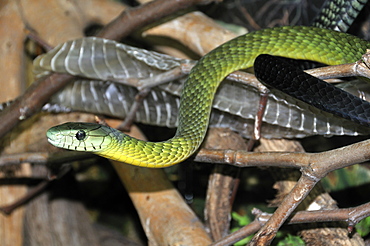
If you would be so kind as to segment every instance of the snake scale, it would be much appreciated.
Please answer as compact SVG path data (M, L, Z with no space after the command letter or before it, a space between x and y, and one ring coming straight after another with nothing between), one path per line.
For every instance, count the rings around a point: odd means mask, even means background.
M169 71L158 65L163 64L172 71L180 66L192 62L188 60L177 62L176 58L132 47L110 40L93 37L86 37L81 39L72 40L59 45L51 51L40 56L34 60L35 71L49 71L72 74L81 77L74 82L69 84L51 98L48 104L44 105L43 110L55 113L75 111L99 114L116 118L125 119L135 105L138 89L134 86L125 85L125 81L141 81L145 85L152 83ZM303 103L278 91L268 94L265 112L262 119L261 138L301 138L314 135L332 136L337 135L348 135L353 136L370 134L370 128L355 124L348 120L336 117ZM209 123L210 127L228 128L246 138L250 138L253 134L253 127L258 108L260 93L255 87L227 79L220 84L213 101L213 107ZM152 88L135 111L135 122L148 125L163 126L175 129L178 125L178 115L181 93L186 76ZM356 80L336 85L351 91L354 95L370 99L370 88L368 83L360 80ZM99 72L92 69L99 68ZM149 63L157 66L148 66Z
M183 60L109 40L93 37L87 37L69 41L38 57L34 61L34 70L37 76L50 72L54 72L72 74L81 78L55 94L42 109L48 112L57 113L75 111L86 112L124 119L131 112L138 90L129 81L137 81L146 86L159 78L168 77L161 75L166 71L178 68L181 64L194 63L194 61ZM349 121L318 110L280 92L275 91L268 95L266 107L262 120L261 136L265 138L301 138L313 135L331 136L336 135L369 135L370 128L360 126ZM228 128L246 138L251 138L253 131L254 119L257 112L260 93L251 86L246 86L230 80L224 80L220 85L215 96L209 126L216 127ZM140 107L135 110L135 122L146 124L173 128L177 126L178 109L184 77L152 88L150 92L143 100ZM329 29L346 31L367 1L361 0L327 0L312 25ZM366 83L358 80L353 82L341 83L340 87L345 86L346 90L351 89L354 94L366 98L366 91L368 87Z
M167 141L159 142L148 142L135 139L112 128L90 123L67 123L49 129L47 133L48 141L55 146L72 150L93 152L104 157L134 165L148 167L167 167L183 161L196 151L202 142L207 130L213 97L221 81L230 73L237 70L251 67L256 57L261 54L277 55L297 59L310 60L332 65L354 62L360 59L365 52L368 42L348 34L312 27L280 27L261 30L244 35L230 41L220 46L203 57L192 70L184 86L180 103L179 116L179 124L175 136Z
M304 72L300 69L286 62L284 59L264 54L257 57L254 64L255 76L261 81L295 98L315 107L343 118L345 118L365 126L370 127L370 103L349 93Z

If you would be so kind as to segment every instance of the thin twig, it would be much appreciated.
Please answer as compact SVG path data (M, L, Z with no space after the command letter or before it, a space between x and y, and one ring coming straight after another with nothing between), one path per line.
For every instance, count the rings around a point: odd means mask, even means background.
M47 165L53 168L64 163L74 161L82 160L90 158L94 158L97 156L90 153L80 152L62 151L64 152L53 153L41 152L19 153L20 154L2 155L0 158L0 167L15 165L18 165L24 163L30 163L38 165Z
M300 224L304 223L327 222L333 222L340 221L348 223L349 228L352 227L358 223L363 219L370 215L370 203L366 203L359 206L351 208L328 210L306 211L300 211L294 214L287 220L286 225ZM253 209L252 213L256 216L255 220L249 224L243 227L236 232L232 233L218 241L210 245L213 246L229 245L234 243L255 233L262 228L262 227L272 216L272 214L262 212L258 209Z
M42 180L37 186L31 189L23 196L16 201L11 204L7 205L0 206L0 212L1 212L6 215L10 215L14 210L21 206L25 204L40 194L48 188L49 186L54 180L62 178L66 173L71 170L71 166L66 166L66 165L61 168L58 171L56 175L48 175L46 179Z
M303 153L281 152L249 152L241 150L213 150L201 149L196 155L194 160L198 162L202 162L228 164L240 167L264 166L279 167L302 168L310 165L317 174L317 176L321 176L331 171L351 165L368 161L370 157L370 140L364 140L364 141L336 149L319 153Z
M41 182L38 185L32 189L25 195L13 203L9 205L6 205L0 206L0 212L1 212L6 215L10 215L14 210L23 205L29 201L34 198L41 193L51 184L52 180L45 180Z
M208 4L214 0L157 0L138 6L138 7L129 9L123 12L113 21L107 25L104 29L99 32L98 37L103 37L109 39L115 40L119 40L142 27L180 10L188 8L195 5L199 5Z
M309 193L320 180L316 177L310 175L302 174L301 178L299 179L297 183L289 194L287 195L271 217L263 227L255 234L250 243L250 245L269 245L275 237L279 229L297 207L306 197Z
M36 81L27 89L25 93L12 104L2 112L0 114L0 122L2 122L0 125L0 138L4 137L4 135L12 129L19 123L23 120L28 118L39 111L44 104L48 101L51 96L59 90L63 88L66 84L73 80L73 76L66 74L57 74L55 73L50 75L45 78L42 78Z
M224 161L229 164L233 164L237 166L279 166L301 168L302 175L298 182L291 192L286 196L281 204L270 219L254 237L249 245L267 245L273 240L278 230L294 210L310 192L317 183L331 171L355 164L363 162L368 160L370 156L370 140L366 140L361 142L337 149L315 154L305 153L253 153L242 151L234 151L230 150L218 151L205 150L206 154L204 157L201 149L195 159L196 161L202 160L208 162Z
M19 98L8 108L1 113L0 114L0 122L3 122L0 126L0 138L4 137L6 133L15 127L21 121L26 119L39 111L44 104L48 101L50 97L69 83L74 77L70 75L62 74L52 74L46 78L43 78L33 83L20 98ZM109 38L115 40L126 36L134 30L147 24L185 8L187 8L196 4L205 4L211 2L208 0L157 0L123 12L122 14L109 24L104 27L99 34L100 37Z

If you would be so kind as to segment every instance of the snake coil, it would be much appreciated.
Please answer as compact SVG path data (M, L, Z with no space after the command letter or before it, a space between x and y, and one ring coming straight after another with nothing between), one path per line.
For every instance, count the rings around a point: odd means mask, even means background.
M180 102L179 119L179 124L175 137L163 142L147 142L133 138L114 129L96 124L84 123L68 123L49 129L47 133L48 141L55 146L72 150L93 152L101 156L139 166L152 167L164 167L173 165L184 160L194 153L202 142L207 130L211 107L216 90L221 81L229 74L234 71L251 67L256 57L261 54L272 54L297 59L310 60L332 65L354 62L360 59L366 51L369 42L348 34L312 27L292 27L288 26L261 30L243 35L220 46L203 57L192 70L184 86ZM76 137L78 131L85 131L85 138Z

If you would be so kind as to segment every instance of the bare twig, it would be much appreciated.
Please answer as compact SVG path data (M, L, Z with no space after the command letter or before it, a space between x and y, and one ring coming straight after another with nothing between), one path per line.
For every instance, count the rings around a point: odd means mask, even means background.
M314 187L320 180L319 178L303 173L301 177L290 193L285 197L283 201L271 217L263 227L255 234L250 243L250 245L269 245L275 237L277 232L282 225L291 214L304 199Z
M300 168L302 173L301 178L291 192L286 197L270 219L255 236L250 245L265 245L270 243L273 239L281 226L294 210L303 200L317 183L331 171L355 164L363 162L368 160L370 155L370 140L352 144L352 145L316 154L302 153L250 153L243 151L235 151L227 150L214 152L206 150L206 158L202 160L202 149L195 158L197 161L216 162L222 160L229 164L233 163L237 166L279 166Z
M215 165L209 178L204 212L205 222L210 231L213 240L218 240L227 235L230 227L230 221L231 219L230 214L235 198L236 193L239 185L239 176L241 169L224 165ZM245 141L242 137L228 129L211 128L208 132L204 144L205 148L211 148L218 149L222 148L243 149L248 149Z
M6 110L0 114L0 122L2 122L0 129L0 138L1 138L22 120L26 119L35 113L39 111L42 106L46 103L51 96L70 82L73 78L73 76L64 74L52 74L45 79L41 79L37 81L18 99ZM165 16L196 4L202 4L209 3L209 0L159 0L134 8L127 12L124 12L110 24L103 28L99 35L101 37L113 39L117 39L129 34L133 30L143 26Z
M301 169L302 175L298 182L291 192L286 196L281 204L269 220L253 238L250 245L270 244L277 232L277 231L298 205L309 193L318 181L319 181L330 172L359 162L362 162L369 159L369 155L365 152L369 147L370 140L365 141L341 148L317 154L314 154L313 158L309 160L309 165ZM339 152L344 154L344 159L339 153Z
M259 236L263 234L264 236L257 239L266 242L272 239L277 230L281 225L290 213L309 192L316 182L324 176L330 168L328 169L323 168L320 162L315 162L315 159L307 156L307 162L304 169L306 175L303 175L293 192L288 196L282 206L276 211L278 211L270 220L270 224L266 225L267 230L262 230ZM27 118L35 112L48 99L48 95L43 95L42 99L38 101L34 98L39 98L41 94L34 94L30 93L26 99L33 101L29 104L26 104L20 100L18 106L15 106L14 111L19 113L13 115L9 122L2 125L13 127L12 121L16 121ZM61 75L52 74L48 79L57 80ZM50 95L52 90L57 90L53 85L50 89ZM293 165L292 159L287 162L288 165ZM331 165L331 168L338 168L338 163L335 165ZM68 77L62 79L67 81L73 78L66 76ZM43 86L42 90L48 91ZM337 156L342 156L343 152ZM284 159L291 158L293 158L290 156ZM0 132L3 132L1 128L0 127ZM155 9L152 6L151 9ZM108 37L111 34L107 34ZM59 85L63 83L61 81ZM56 78L52 76L57 76ZM368 154L364 156L369 156ZM343 161L344 159L339 160ZM63 87L61 86L57 88ZM0 120L2 120L1 116Z
M0 139L9 131L21 121L28 118L39 111L40 109L48 100L53 94L63 87L75 77L65 74L52 74L44 78L42 78L34 82L21 97L14 101L10 106L0 113L0 120L3 124L0 124Z
M44 40L38 35L34 32L29 32L27 36L32 40L42 47L47 52L53 49L54 47Z
M321 176L331 171L355 164L364 162L369 160L370 152L370 140L366 140L361 142L340 148L319 153L304 153L270 152L250 152L239 150L211 150L201 149L195 157L195 161L201 162L218 163L228 164L240 167L265 166L279 167L302 168L306 167L310 165L317 174L317 176Z
M135 8L125 11L113 21L106 26L97 36L99 37L103 37L108 39L117 40L121 39L136 30L144 26L152 23L164 17L183 9L199 4L208 4L214 0L180 0L176 1L170 0L156 0L139 6Z
M363 55L362 59L354 63L345 64L332 66L329 66L313 69L308 70L304 71L314 76L324 80L327 79L338 78L343 77L360 76L370 78L370 71L368 67L367 62L369 54L367 53Z
M0 212L4 213L5 215L9 215L16 209L21 206L25 204L43 192L55 179L59 179L63 177L67 172L71 170L71 166L70 165L66 166L67 165L64 166L58 170L56 175L52 174L51 176L50 174L35 187L31 189L23 196L13 203L8 205L0 206ZM40 162L40 161L44 155L38 153L38 157L34 158L35 156L36 155L28 154L27 158L31 160L35 160L35 159ZM62 158L61 160L66 160L66 158ZM69 158L67 157L67 159L71 159Z
M328 210L306 211L302 211L295 213L287 220L286 224L288 225L304 223L325 222L341 221L348 223L349 229L358 223L363 219L370 215L370 203L366 203L359 206L351 208ZM272 214L265 213L257 209L253 209L252 213L256 216L255 220L237 231L228 235L220 240L210 245L215 246L227 245L232 244L256 232L261 229L264 224L272 217Z
M23 205L29 201L34 198L45 190L50 184L52 180L45 180L41 182L35 187L29 191L27 192L28 193L13 203L9 205L6 205L0 206L0 212L1 212L5 215L10 215L14 210Z
M9 155L2 155L0 158L0 167L8 166L13 165L18 165L24 163L30 163L40 165L49 165L52 167L59 164L59 165L68 162L86 159L88 158L97 157L91 153L77 152L64 151L59 153L35 152L15 154Z

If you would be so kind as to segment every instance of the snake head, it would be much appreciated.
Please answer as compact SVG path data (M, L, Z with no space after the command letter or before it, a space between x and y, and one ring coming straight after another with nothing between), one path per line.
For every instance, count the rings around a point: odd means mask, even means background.
M57 147L71 150L80 151L97 152L106 149L112 141L112 136L117 130L109 127L97 124L91 123L74 123L71 122L56 126L49 129L46 134L49 142L53 145Z

